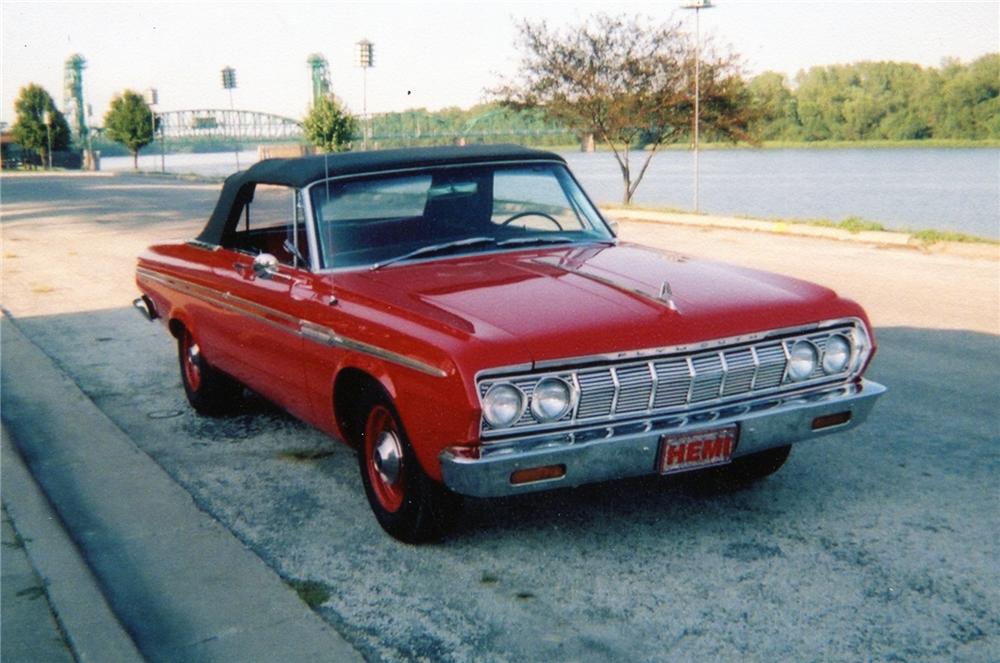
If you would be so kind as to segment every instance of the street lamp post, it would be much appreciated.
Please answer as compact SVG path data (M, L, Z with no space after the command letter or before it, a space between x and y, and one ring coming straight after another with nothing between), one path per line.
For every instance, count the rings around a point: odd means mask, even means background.
M51 127L53 119L53 113L49 110L44 111L44 121L46 126L47 140L47 169L52 170L52 146Z
M695 95L693 129L694 176L694 211L699 213L699 136L700 114L700 10L713 8L711 0L693 0L687 4L683 5L683 9L691 9L695 10L696 36L695 67Z
M370 125L367 110L367 69L374 66L373 49L373 44L366 39L357 42L358 52L358 65L363 69L363 107L362 111L364 123L363 136L363 149L368 150L368 136L370 129Z
M236 78L236 70L228 66L222 70L222 84L224 89L228 90L232 115L236 117L232 90L237 87ZM240 127L237 119L236 134L236 140L235 157L237 170L240 169L239 155L240 141L239 142Z

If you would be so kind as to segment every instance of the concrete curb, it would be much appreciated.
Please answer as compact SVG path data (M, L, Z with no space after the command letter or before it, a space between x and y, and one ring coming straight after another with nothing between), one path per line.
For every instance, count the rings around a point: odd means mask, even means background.
M242 661L257 660L363 661L359 653L315 613L263 561L241 544L226 528L196 506L190 496L103 414L64 373L5 316L2 320L2 415L25 461L96 577L109 604L144 656L151 661Z
M145 660L108 605L93 575L30 474L4 428L2 432L2 500L23 541L26 552L32 566L44 580L49 600L76 659L83 663L113 661L117 663L141 662Z
M601 207L601 211L608 216L620 221L635 221L738 230L810 237L914 249L934 253L943 253L996 260L1000 258L1000 245L984 243L940 242L928 245L908 233L880 231L862 231L853 233L843 229L805 224L688 213L650 211L611 206Z

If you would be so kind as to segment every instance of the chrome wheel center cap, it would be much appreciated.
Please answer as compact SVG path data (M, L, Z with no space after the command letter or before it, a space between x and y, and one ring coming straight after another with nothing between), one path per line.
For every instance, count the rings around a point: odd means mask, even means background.
M400 474L402 458L402 449L398 438L392 431L384 431L378 437L375 444L373 455L374 464L382 480L389 485L395 484L399 478Z

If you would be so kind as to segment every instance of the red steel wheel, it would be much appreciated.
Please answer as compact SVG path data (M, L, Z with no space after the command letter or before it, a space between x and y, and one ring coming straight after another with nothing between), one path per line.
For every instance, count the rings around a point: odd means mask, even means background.
M187 384L193 392L198 392L201 387L202 381L202 373L200 363L200 348L189 331L185 328L180 339L181 347L180 358L184 377Z
M188 328L182 328L178 336L178 356L182 383L189 402L195 410L202 414L213 415L225 414L236 409L242 400L242 385L226 374L216 369L207 362L195 337Z
M400 418L387 394L376 386L357 412L359 424L358 431L360 437L357 441L359 467L364 488L371 509L381 527L394 538L407 543L418 543L433 539L445 533L453 524L462 506L461 498L427 475L414 453Z
M404 452L399 430L392 413L383 405L377 404L370 411L366 422L364 438L364 448L365 466L372 489L381 506L389 513L397 513L403 505L406 494L406 477Z

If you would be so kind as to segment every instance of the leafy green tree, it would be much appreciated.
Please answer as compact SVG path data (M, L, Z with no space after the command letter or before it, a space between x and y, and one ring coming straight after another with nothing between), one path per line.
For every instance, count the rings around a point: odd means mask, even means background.
M1000 54L995 53L981 57L967 66L956 63L948 63L942 72L943 83L941 93L942 101L935 136L939 133L944 137L956 137L978 139L1000 137Z
M138 154L140 149L154 140L154 118L153 113L141 95L131 90L125 90L121 95L117 95L112 99L110 107L104 118L104 131L108 138L125 146L133 156L134 169L138 170Z
M15 104L16 119L12 129L15 141L23 147L37 152L43 163L47 163L50 139L53 151L64 150L70 146L71 130L64 116L56 107L49 93L37 84L29 84L21 89ZM45 126L46 112L50 115L51 126Z
M304 121L304 130L306 139L324 152L337 152L349 150L351 146L351 141L358 131L358 124L354 117L347 113L332 96L322 96L314 103Z
M801 125L798 118L797 103L793 93L789 87L787 79L784 75L776 72L765 72L750 80L748 86L758 113L750 131L758 138L764 140L800 140L802 136Z
M629 204L658 148L686 137L692 126L694 99L694 44L677 23L654 25L640 19L599 15L564 31L550 30L545 22L519 24L521 60L517 76L492 91L502 103L516 109L539 108L550 118L583 135L593 134L609 147L617 159L622 174L624 203ZM702 124L708 134L731 138L747 138L748 117L744 113L749 96L738 74L734 57L718 57L709 50L701 55ZM647 149L637 173L631 162L631 150L644 144Z

